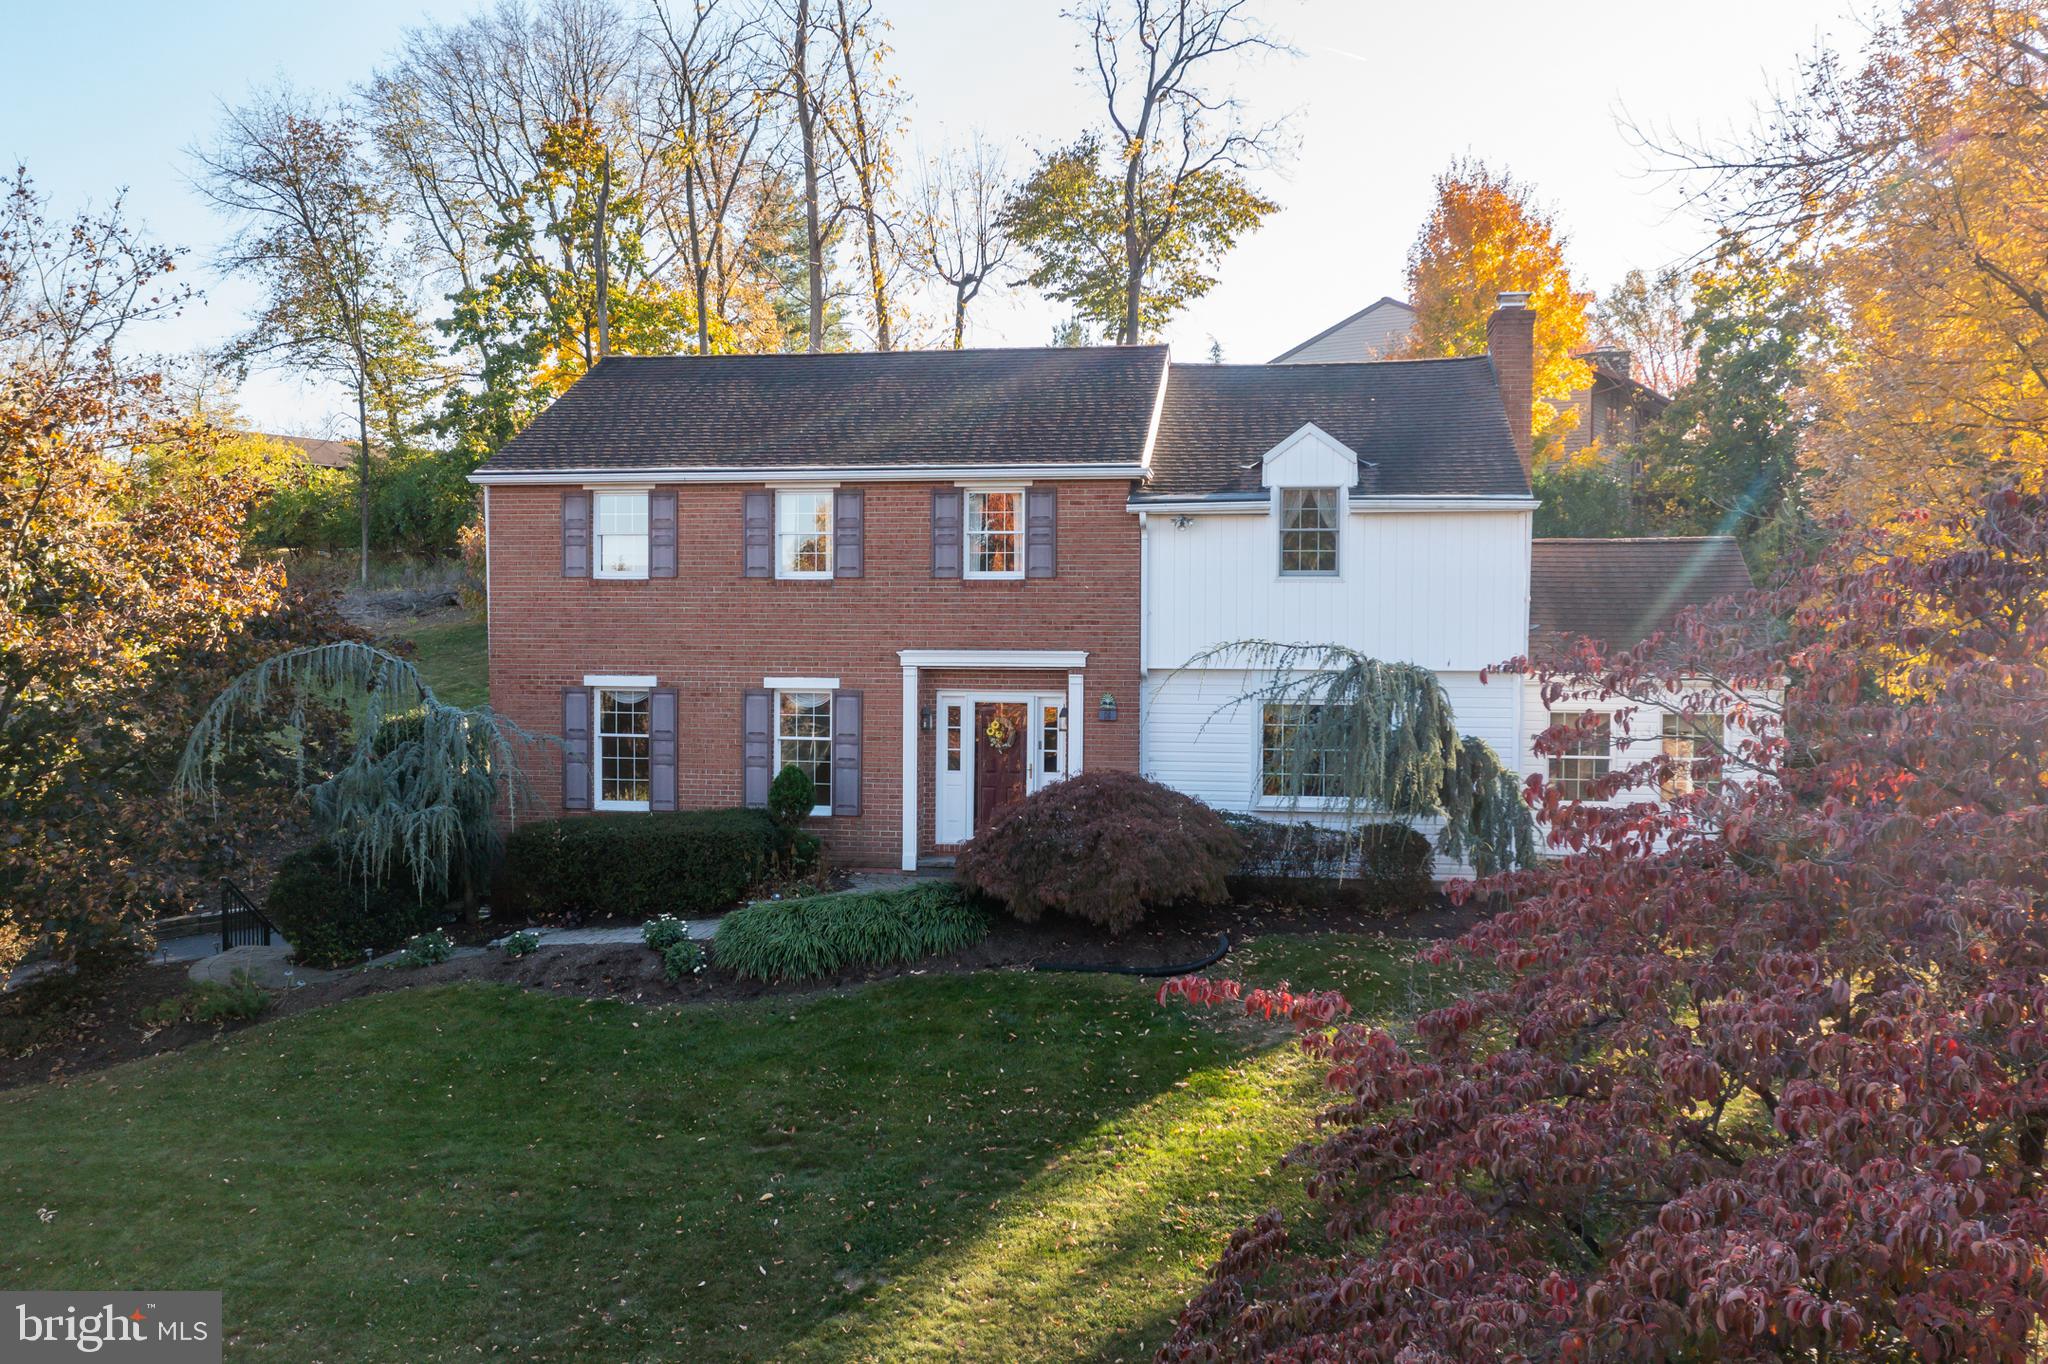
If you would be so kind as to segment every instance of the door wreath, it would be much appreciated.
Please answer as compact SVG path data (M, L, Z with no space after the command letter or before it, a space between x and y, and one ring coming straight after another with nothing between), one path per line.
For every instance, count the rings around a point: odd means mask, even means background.
M1005 715L998 713L990 721L984 731L991 749L997 752L1007 752L1016 741L1016 726Z

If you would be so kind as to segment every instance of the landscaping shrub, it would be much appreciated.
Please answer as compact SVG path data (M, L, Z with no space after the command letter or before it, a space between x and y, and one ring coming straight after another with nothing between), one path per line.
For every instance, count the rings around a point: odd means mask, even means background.
M433 965L449 960L454 953L454 942L437 929L417 935L411 939L391 964L397 967L411 969Z
M1223 816L1243 841L1244 851L1229 883L1233 894L1243 898L1266 897L1288 903L1321 906L1345 905L1381 912L1397 912L1419 908L1433 895L1433 850L1426 836L1401 823L1375 823L1350 832L1318 825L1271 820L1231 813Z
M256 1018L268 1008L271 996L245 970L235 969L228 983L202 982L179 994L158 1001L147 1008L141 1017L145 1025L152 1028L163 1028L182 1022L211 1024Z
M699 943L686 938L671 943L661 950L664 976L668 982L674 983L686 976L702 972L707 964L704 950Z
M723 916L713 942L717 964L741 976L766 981L798 981L825 976L849 966L891 964L959 950L980 940L987 932L986 914L954 883L932 883L892 891L840 893L749 905Z
M532 931L522 930L509 935L503 942L502 947L508 957L516 959L536 951L540 944L539 936Z
M793 834L797 827L816 805L816 787L810 775L794 764L784 766L772 781L768 793L768 811L778 826L788 834Z
M597 914L648 918L663 912L714 913L739 899L769 868L782 845L782 836L766 810L737 809L704 811L592 815L531 823L514 830L506 841L504 898L536 916L582 916Z
M957 873L964 884L1004 904L1018 919L1031 923L1048 911L1062 912L1120 933L1142 920L1150 911L1175 905L1223 902L1228 896L1226 880L1242 852L1239 837L1214 809L1133 773L1087 772L1053 784L1027 798L981 833L959 858Z
M642 930L644 944L657 952L662 952L674 944L686 940L688 936L687 924L673 915L664 914L645 922Z
M395 883L368 887L344 878L339 858L331 845L320 844L285 857L270 886L265 913L292 946L299 963L314 967L333 967L361 963L367 950L373 954L387 952L433 924L440 916L440 906L422 902L405 873Z

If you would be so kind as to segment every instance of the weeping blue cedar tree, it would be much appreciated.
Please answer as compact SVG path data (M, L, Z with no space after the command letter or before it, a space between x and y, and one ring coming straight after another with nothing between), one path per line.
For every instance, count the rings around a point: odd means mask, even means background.
M1291 707L1278 769L1279 799L1293 807L1314 796L1318 809L1356 838L1372 823L1435 817L1444 820L1435 845L1442 857L1473 866L1481 876L1536 863L1535 825L1516 774L1485 741L1458 732L1453 706L1434 672L1414 664L1382 661L1340 645L1243 640L1218 645L1192 658L1186 667L1240 667L1261 678L1217 710L1218 715L1246 705Z
M405 873L422 899L472 894L482 883L502 846L496 811L501 798L512 815L531 795L517 753L537 738L487 706L469 709L442 703L410 662L357 640L293 649L263 662L234 679L209 706L188 737L173 781L180 798L213 798L216 766L233 744L255 737L283 740L291 749L298 781L324 838L336 848L345 874L367 886ZM346 762L326 778L308 781L306 741L308 708L344 704L350 711L352 750Z

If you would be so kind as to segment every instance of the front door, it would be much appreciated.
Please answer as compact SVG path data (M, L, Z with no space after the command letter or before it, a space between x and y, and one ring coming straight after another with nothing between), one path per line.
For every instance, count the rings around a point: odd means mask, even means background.
M980 702L975 705L975 778L974 829L977 834L1026 795L1026 766L1030 745L1029 708L1022 702Z

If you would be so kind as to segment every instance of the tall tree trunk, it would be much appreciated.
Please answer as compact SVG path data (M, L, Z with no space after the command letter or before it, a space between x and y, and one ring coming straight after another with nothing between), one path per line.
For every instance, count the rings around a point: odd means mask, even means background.
M1136 345L1139 340L1144 262L1138 224L1138 193L1143 170L1143 158L1141 152L1127 157L1124 191L1125 307L1118 345Z
M356 393L358 412L359 441L358 464L358 495L360 532L359 555L359 582L366 587L368 580L371 518L370 495L371 470L368 435L369 425L366 390L368 382L367 372L358 351L358 380Z
M817 153L817 131L808 70L809 0L795 0L795 31L792 47L792 75L797 108L803 162L808 270L808 350L812 353L822 352L824 332L824 266L820 216L820 193Z
M608 147L603 154L595 217L595 314L597 330L597 359L601 361L609 354L608 279L608 209L611 174L611 157Z
M964 326L967 307L967 293L964 285L956 285L956 301L953 326L952 343L954 350L962 349L964 344Z

